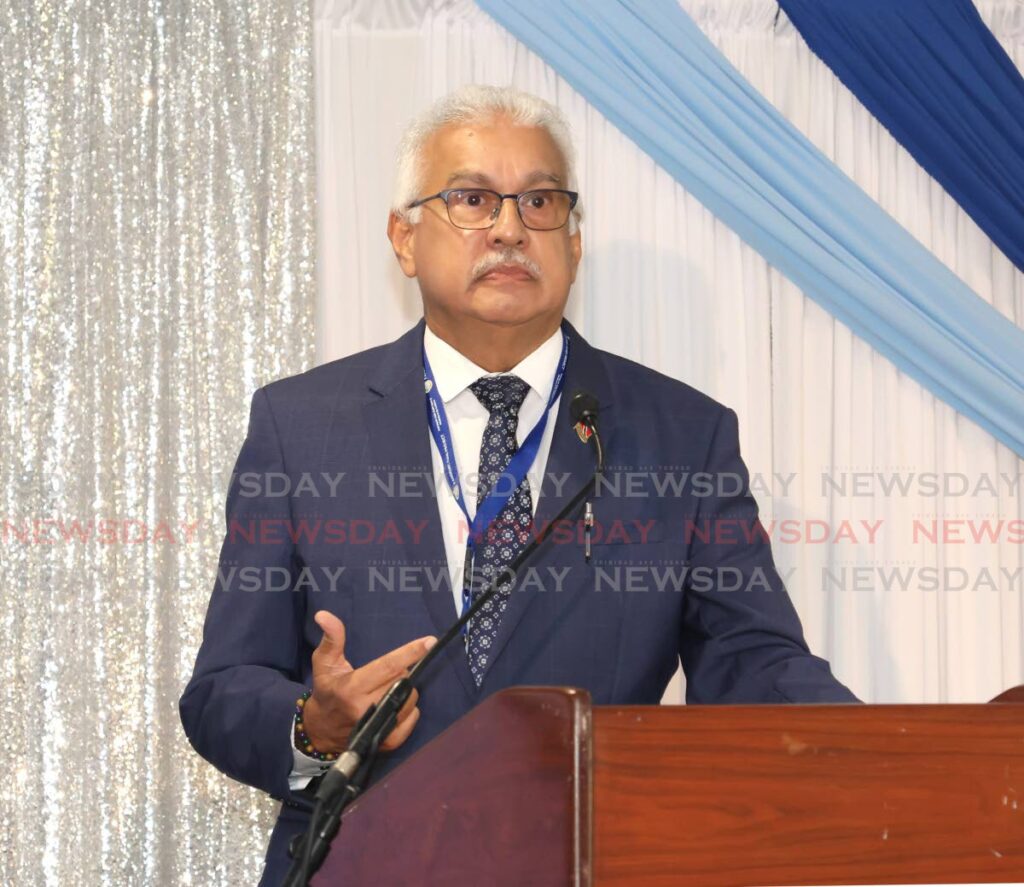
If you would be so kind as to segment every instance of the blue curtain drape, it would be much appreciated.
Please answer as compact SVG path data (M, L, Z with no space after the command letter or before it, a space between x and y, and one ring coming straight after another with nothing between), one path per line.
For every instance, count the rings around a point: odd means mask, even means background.
M969 0L856 0L779 0L780 4L810 47L930 174L938 180L1018 268L1024 269L1024 80Z
M809 295L916 380L1020 453L1024 455L1024 332L988 305L877 205L789 123L731 65L673 0L517 0L477 0L479 6L541 57L687 189Z

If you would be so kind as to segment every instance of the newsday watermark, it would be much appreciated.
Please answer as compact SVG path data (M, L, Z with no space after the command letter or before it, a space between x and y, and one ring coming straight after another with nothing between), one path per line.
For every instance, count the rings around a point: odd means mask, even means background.
M587 530L581 521L562 521L555 524L506 527L497 521L477 541L496 541L508 529L525 541L542 532L548 546L573 546L581 551L570 567L525 566L516 578L516 589L558 593L581 585L597 593L770 593L782 586L826 593L1024 592L1024 567L995 563L938 566L929 559L887 561L880 546L888 526L882 521L848 521L712 522L686 521L661 528L655 519L596 521L591 530L591 560L585 562L582 555ZM247 550L267 548L267 558L294 546L317 551L321 564L296 570L274 565L220 566L216 577L222 589L248 592L314 591L339 592L355 584L369 593L428 593L451 589L452 574L447 563L418 562L441 540L441 528L426 521L317 520L254 519L205 528L196 520L165 520L49 518L0 522L0 542L4 547L107 546L164 546L226 543ZM1001 541L1019 547L1024 541L1024 522L958 519L943 521L913 521L912 536L928 550L964 551L966 546L989 547ZM712 547L723 561L733 546L767 545L773 549L776 569L757 567L749 570L687 561ZM789 547L807 548L832 544L841 556L822 549L826 562L814 567L787 566ZM469 527L463 522L457 537L461 545L469 538ZM398 546L407 559L381 558Z
M1024 567L938 567L917 564L829 565L803 570L794 566L775 570L761 566L744 570L728 566L701 566L673 560L642 563L609 560L587 564L527 566L502 578L502 585L510 584L512 594L533 592L555 595L585 590L604 595L671 594L691 593L714 595L776 593L785 587L854 594L890 593L999 593L1024 591ZM375 562L355 568L343 565L304 566L296 571L282 566L219 566L216 577L221 590L243 592L308 592L341 593L358 586L360 593L387 595L452 593L453 574L445 563ZM481 587L493 577L482 572L474 576L474 587Z
M597 481L595 498L705 498L738 496L746 489L759 501L792 498L798 493L809 496L872 499L902 498L945 499L1018 497L1024 475L1007 472L985 473L859 470L823 472L804 477L796 472L746 475L736 472L692 471L685 466L631 467L609 465ZM357 475L344 472L240 472L231 479L243 498L293 498L330 499L360 493L370 499L435 497L444 481L429 470L394 466L372 466ZM531 489L561 497L569 492L570 473L547 472L542 475L528 474ZM465 472L458 478L466 495L475 495L482 477L478 472ZM501 490L514 481L509 475L501 475L493 489Z
M389 544L424 546L433 523L428 519L300 518L283 517L229 518L226 527L219 520L204 523L191 518L168 517L151 520L114 516L99 518L58 514L44 517L3 518L0 522L0 544L12 546L109 545L194 545L225 537L232 544L265 545L383 546ZM738 546L764 542L776 547L842 545L869 548L894 543L964 546L1006 543L1011 546L1024 545L1024 519L980 517L881 519L798 519L686 518L670 521L652 517L602 520L596 517L590 532L592 544L668 542L687 547L694 545ZM526 539L544 535L551 545L584 544L587 532L582 519L535 523L514 529ZM472 530L463 518L452 529L456 542L467 543ZM493 538L505 528L499 519L483 534Z

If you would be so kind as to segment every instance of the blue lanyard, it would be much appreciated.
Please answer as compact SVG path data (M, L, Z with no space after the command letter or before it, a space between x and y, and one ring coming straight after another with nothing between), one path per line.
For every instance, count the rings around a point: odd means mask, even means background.
M425 350L423 354L424 380L430 430L441 458L448 487L466 518L470 530L467 542L467 572L471 562L474 543L500 514L507 501L519 487L536 457L552 405L559 397L563 386L570 342L563 331L562 350L546 408L538 421L512 457L504 473L512 478L512 483L494 485L505 489L493 489L476 510L475 517L471 521L460 481L452 438L443 401L439 394ZM466 590L469 577L464 575L463 585ZM468 597L464 592L463 603L465 609Z

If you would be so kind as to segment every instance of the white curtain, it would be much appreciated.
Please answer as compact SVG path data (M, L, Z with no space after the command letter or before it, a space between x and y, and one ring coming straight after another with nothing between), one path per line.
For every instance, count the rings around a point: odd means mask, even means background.
M387 2L321 0L314 14L319 237L317 327L318 359L325 361L391 340L421 316L418 291L398 270L385 235L395 147L404 123L436 98L466 82L513 84L558 104L571 121L579 156L579 178L585 210L583 267L569 303L568 317L594 345L618 353L698 387L740 413L742 446L778 562L812 645L860 697L873 702L981 701L1024 679L1024 562L1021 550L1023 460L902 374L782 277L569 87L554 71L467 0ZM982 296L1018 325L1024 323L1024 277L809 50L775 4L766 0L685 1L684 6L739 70L853 179ZM1024 62L1024 5L1005 1L980 5L986 20L1020 67ZM665 701L682 700L677 680Z

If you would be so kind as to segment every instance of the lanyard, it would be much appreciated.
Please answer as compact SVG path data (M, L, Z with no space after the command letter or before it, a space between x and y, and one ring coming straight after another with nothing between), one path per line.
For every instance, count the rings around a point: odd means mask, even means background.
M570 342L563 331L562 350L546 408L540 418L510 460L501 480L511 475L511 481L505 489L497 489L507 485L498 483L476 510L475 517L471 521L460 481L452 438L443 400L437 390L432 370L425 351L423 355L424 381L430 430L440 455L449 489L466 518L470 530L467 542L467 574L471 562L474 543L498 516L508 500L520 486L537 454L551 408L560 395L563 386ZM468 576L464 576L464 588L468 581Z

